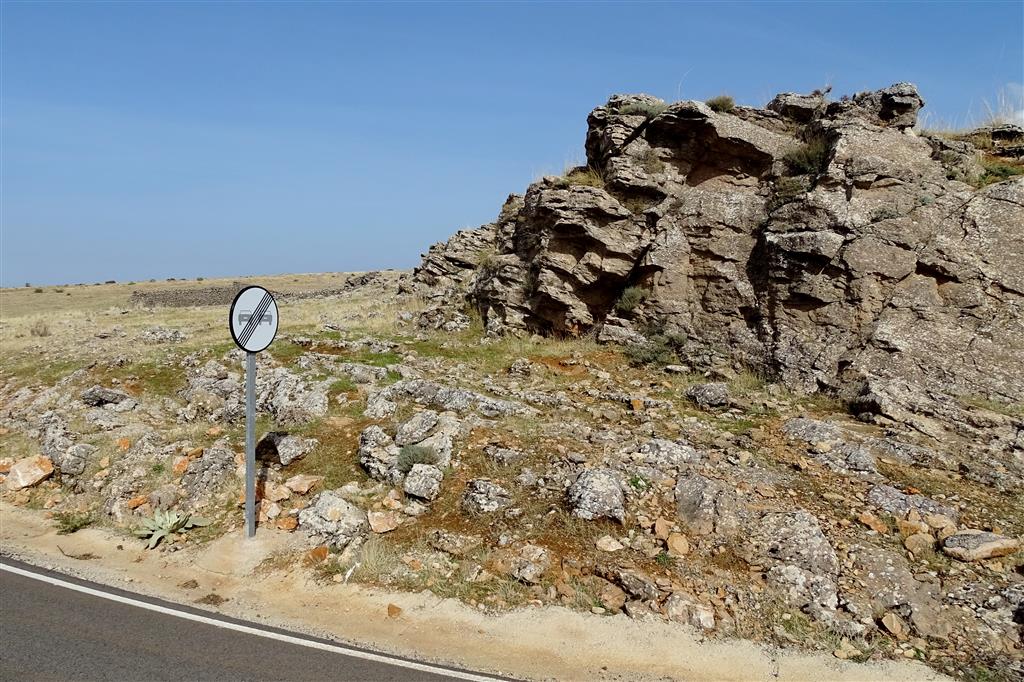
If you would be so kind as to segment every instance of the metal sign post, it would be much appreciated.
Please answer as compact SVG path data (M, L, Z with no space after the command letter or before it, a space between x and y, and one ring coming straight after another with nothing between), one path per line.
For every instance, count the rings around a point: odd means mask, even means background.
M242 290L236 295L229 312L229 326L232 337L238 347L246 352L246 422L245 493L245 523L247 537L254 537L256 530L256 518L255 407L256 354L266 349L275 338L278 327L278 309L273 296L262 287L251 286Z

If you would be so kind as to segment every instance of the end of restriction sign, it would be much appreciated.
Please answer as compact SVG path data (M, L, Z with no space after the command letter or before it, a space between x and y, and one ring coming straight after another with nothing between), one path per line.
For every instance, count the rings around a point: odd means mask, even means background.
M232 303L229 314L229 325L233 340L241 349L251 353L261 352L266 349L275 338L278 327L278 310L276 302L270 292L260 286L250 286L239 291Z

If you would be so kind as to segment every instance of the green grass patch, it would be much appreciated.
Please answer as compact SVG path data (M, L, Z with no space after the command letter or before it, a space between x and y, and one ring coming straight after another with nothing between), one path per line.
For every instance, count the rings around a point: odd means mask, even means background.
M58 512L53 515L58 534L65 535L74 533L94 523L95 519L91 513L85 512Z
M981 164L984 169L984 174L976 181L975 186L979 188L992 184L1000 182L1019 176L1024 175L1024 163L1015 162L985 155L982 159Z

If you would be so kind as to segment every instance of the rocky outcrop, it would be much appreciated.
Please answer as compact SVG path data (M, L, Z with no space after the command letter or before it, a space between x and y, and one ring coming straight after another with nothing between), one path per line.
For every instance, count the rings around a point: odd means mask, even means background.
M1024 448L1024 423L1018 418L964 419L964 400L1006 405L1024 401L1024 230L1024 179L1011 179L979 189L966 183L982 177L978 146L1012 159L1023 135L1014 125L988 129L955 140L917 135L912 128L924 103L913 84L902 83L828 103L823 93L778 95L765 110L742 107L719 113L700 102L667 103L646 95L615 95L588 116L587 165L560 177L545 177L506 204L498 221L434 247L417 270L417 282L460 294L478 310L489 334L524 332L575 336L597 329L598 338L638 342L637 330L658 329L700 351L687 364L742 363L801 392L829 391L847 400L864 419L905 426L938 440L951 430L990 455ZM645 292L633 306L618 305L625 291L636 286Z

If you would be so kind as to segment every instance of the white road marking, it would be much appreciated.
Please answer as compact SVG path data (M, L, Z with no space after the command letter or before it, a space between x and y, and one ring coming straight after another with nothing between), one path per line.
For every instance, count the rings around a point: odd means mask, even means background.
M498 678L467 672L448 669L354 649L343 646L315 641L190 613L106 592L0 563L0 569L29 578L104 599L184 619L207 624L248 634L380 663L472 682L496 682Z

